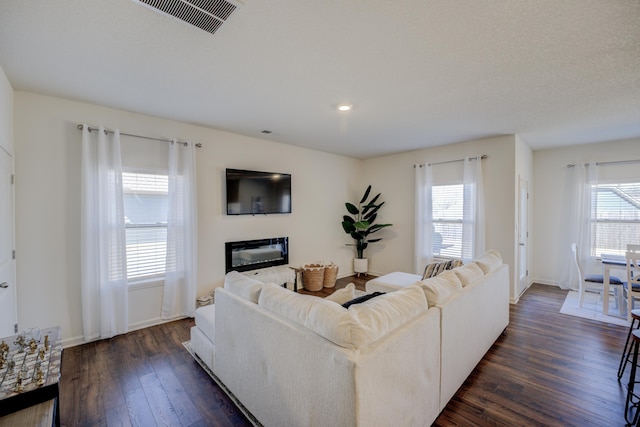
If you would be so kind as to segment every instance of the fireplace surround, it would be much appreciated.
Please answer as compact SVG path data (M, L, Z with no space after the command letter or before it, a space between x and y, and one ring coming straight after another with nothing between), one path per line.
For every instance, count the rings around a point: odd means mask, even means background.
M234 270L240 272L254 270L269 267L288 264L289 260L288 254L289 250L288 243L288 237L275 237L271 238L252 240L225 242L225 269L226 273Z

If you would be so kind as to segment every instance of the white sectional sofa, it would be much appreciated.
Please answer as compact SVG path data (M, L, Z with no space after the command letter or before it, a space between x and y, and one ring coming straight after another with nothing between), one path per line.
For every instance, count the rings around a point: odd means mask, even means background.
M422 276L405 273L390 273L367 282L366 287L367 292L389 292L417 283L424 289L430 307L439 308L441 324L441 372L440 411L444 408L468 376L508 325L509 321L509 272L508 265L503 263L498 252L491 250L477 258L473 263L442 273L435 277L422 281ZM456 281L461 283L456 291Z
M350 298L346 290L335 291L333 301L295 293L275 285L264 284L235 272L228 273L224 287L215 290L215 306L202 307L196 311L196 325L191 329L192 349L256 418L265 426L429 426L508 323L508 267L493 259L421 282L418 277L401 273L384 276L367 283L367 291L383 290L388 293L345 309L339 303ZM398 277L403 277L407 282L398 283Z

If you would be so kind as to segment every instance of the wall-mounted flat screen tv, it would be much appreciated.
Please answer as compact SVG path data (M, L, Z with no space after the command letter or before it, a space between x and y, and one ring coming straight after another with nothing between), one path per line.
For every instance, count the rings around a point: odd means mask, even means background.
M291 213L291 174L233 169L226 168L226 198L228 215L252 215L275 214Z

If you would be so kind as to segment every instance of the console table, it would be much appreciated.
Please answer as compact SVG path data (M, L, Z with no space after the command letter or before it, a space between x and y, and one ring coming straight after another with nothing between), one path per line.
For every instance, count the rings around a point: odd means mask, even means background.
M34 329L10 337L0 338L0 417L46 402L53 400L53 411L55 415L55 424L60 427L59 402L59 386L62 352L59 326L42 330Z

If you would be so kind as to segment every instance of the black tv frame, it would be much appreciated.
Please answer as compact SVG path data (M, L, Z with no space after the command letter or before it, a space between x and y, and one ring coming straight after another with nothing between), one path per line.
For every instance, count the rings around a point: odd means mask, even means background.
M271 172L252 170L232 168L225 168L225 194L226 214L231 216L250 215L254 216L257 215L267 215L290 214L292 213L292 202L291 198L292 192L291 188L292 178L290 173ZM266 177L277 175L287 177L289 184L289 210L287 211L259 212L230 212L229 207L230 203L229 198L229 179L228 179L230 171L245 174L248 176L252 174L260 175Z

